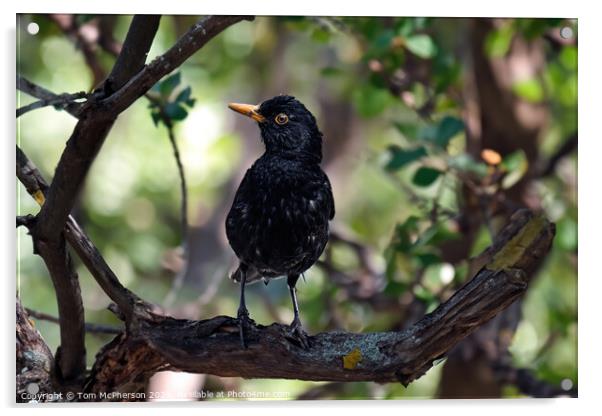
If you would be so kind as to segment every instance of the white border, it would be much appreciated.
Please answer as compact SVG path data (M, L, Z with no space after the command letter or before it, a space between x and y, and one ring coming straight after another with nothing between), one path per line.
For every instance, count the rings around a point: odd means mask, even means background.
M0 393L4 402L10 406L14 396L14 302L15 251L14 244L15 182L13 174L14 106L15 12L42 12L203 14L362 15L473 16L579 17L579 127L581 138L579 149L579 228L580 237L579 276L579 400L409 401L388 402L360 401L261 403L202 403L180 410L218 414L244 411L246 416L273 414L302 415L324 408L327 412L339 408L346 415L363 414L377 406L377 412L414 413L429 411L447 415L499 415L528 410L548 415L563 414L592 414L599 398L600 374L600 311L596 309L602 295L596 257L602 232L601 204L596 198L600 193L601 128L599 123L602 97L600 85L601 61L599 52L602 26L593 1L561 1L529 2L522 0L500 0L491 2L462 0L450 1L415 1L371 0L367 2L329 2L314 0L248 0L209 2L200 0L160 2L126 2L122 0L105 0L101 2L56 0L42 1L22 0L2 2L3 54L5 65L1 65L3 88L7 95L2 101L4 134L2 181L5 197L0 205L5 223L0 254L0 262L7 270L2 276L4 301L2 370L4 374L0 379ZM113 411L133 411L133 405L123 409L101 404L85 407L89 412L106 414L108 406ZM166 408L175 406L155 403L142 406L149 414L165 414ZM76 409L47 405L38 411L63 414L73 410L81 413L83 405Z

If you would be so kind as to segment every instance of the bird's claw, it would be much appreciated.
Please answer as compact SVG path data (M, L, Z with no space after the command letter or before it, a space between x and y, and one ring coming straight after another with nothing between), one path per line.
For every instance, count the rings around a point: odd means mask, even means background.
M288 328L286 336L294 341L298 342L302 347L304 349L309 349L310 345L309 338L308 334L305 332L299 320L295 319Z
M239 310L237 315L239 327L239 331L241 344L243 348L247 349L247 344L245 338L245 329L255 324L255 323L249 316L249 312L245 309L243 310Z

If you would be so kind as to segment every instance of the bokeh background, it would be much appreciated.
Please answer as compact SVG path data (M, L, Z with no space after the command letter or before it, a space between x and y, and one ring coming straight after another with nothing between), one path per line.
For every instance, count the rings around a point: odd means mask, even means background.
M173 316L200 319L220 314L235 315L239 288L226 277L236 263L225 237L224 221L242 174L263 151L256 124L227 110L228 101L256 103L280 93L295 95L315 114L324 136L324 166L332 181L337 211L331 241L322 259L297 286L302 319L309 333L338 329L363 332L403 329L433 309L471 276L470 259L482 251L513 210L522 206L540 209L558 226L554 246L523 299L456 347L447 358L407 388L395 384L357 383L319 383L290 380L248 380L161 372L151 380L150 390L270 392L285 392L284 398L401 398L542 396L574 391L577 386L577 21L565 19L509 19L258 17L252 22L240 22L220 34L151 92L171 119L187 180L189 230L182 244L180 180L166 126L144 96L119 117L89 174L74 213L124 285ZM17 73L56 93L91 91L110 71L132 16L56 15L18 15ZM66 113L49 107L25 114L17 120L17 142L49 180L76 120ZM33 254L31 241L23 227L18 229L18 294L26 308L56 316L57 310L51 281L41 260ZM250 315L259 323L290 322L293 313L284 280L248 287ZM109 301L82 264L77 265L88 322L118 327L122 324L107 309ZM167 50L198 16L163 16L148 60ZM111 335L88 332L86 338L89 366ZM58 325L36 318L36 325L54 352L59 343ZM18 183L18 214L37 213L38 207ZM25 94L17 92L18 107L35 101Z

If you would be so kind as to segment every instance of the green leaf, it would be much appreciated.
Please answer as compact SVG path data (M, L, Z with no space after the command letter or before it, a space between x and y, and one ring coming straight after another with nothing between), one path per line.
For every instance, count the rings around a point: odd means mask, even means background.
M442 262L441 257L433 253L425 252L421 253L415 253L413 254L414 256L417 260L421 267L425 268L432 265L438 264Z
M437 50L436 46L430 36L423 34L418 34L407 37L405 42L407 49L411 51L414 54L424 59L432 58L436 54Z
M528 80L518 81L512 85L512 91L519 97L529 102L537 103L542 101L544 97L544 91L542 86L539 80L535 79L530 79Z
M559 57L561 62L568 70L576 70L578 61L578 54L576 46L564 46L561 51Z
M565 250L570 251L577 249L578 235L577 223L570 217L566 217L561 220L557 222L556 229L556 237L555 244L557 243L559 247Z
M81 26L90 21L98 17L98 15L90 14L78 14L80 15L76 15L75 19L77 23L77 27Z
M320 28L316 28L313 32L311 36L313 40L314 40L319 43L326 43L330 40L331 34L328 30Z
M432 293L427 289L422 286L417 286L414 290L415 297L420 300L424 302L425 304L429 304L436 301L437 300L434 294Z
M523 150L518 150L504 157L501 165L508 173L502 180L502 186L504 189L508 189L520 181L520 180L528 170L528 160Z
M164 110L166 114L171 120L175 121L179 121L185 119L188 113L187 112L183 107L176 103L169 103L169 104L165 106L165 110Z
M155 83L151 89L150 88L149 92L154 97L158 99L160 98L161 81L160 81L156 83Z
M409 140L413 140L417 138L418 136L418 128L416 124L415 124L395 122L393 123L395 127L403 137Z
M434 143L435 142L437 137L438 125L429 125L420 129L419 134L419 138L422 140Z
M402 18L397 24L397 32L400 36L405 37L409 36L414 29L414 23L411 18Z
M420 138L433 143L442 148L446 148L452 138L457 134L464 130L464 123L458 118L450 116L446 116L436 125L430 125L423 128L420 133Z
M372 117L381 113L392 100L390 93L385 90L372 87L368 85L363 86L354 90L352 97L359 114L364 117Z
M161 120L160 116L158 112L151 112L151 117L156 128Z
M484 48L487 55L491 57L500 57L506 55L509 49L514 35L512 25L506 25L498 29L491 31L487 36L484 43Z
M183 104L191 108L193 107L197 99L191 98L191 87L189 86L183 90L179 93L175 101L175 102Z
M564 19L558 18L526 18L522 19L518 19L513 22L517 32L521 33L527 40L531 40L535 38L541 37L544 33L556 28L561 24Z
M487 166L485 163L474 160L468 153L463 153L456 156L449 158L447 162L449 167L454 168L458 170L475 174L479 177L483 177L487 175Z
M392 244L396 251L406 252L412 247L413 243L413 235L417 232L418 228L419 218L415 216L409 216L404 223L397 225L395 229L394 240Z
M416 185L421 187L425 187L429 186L434 183L437 179L442 173L442 172L436 169L428 167L420 167L416 172L413 177L412 182Z
M382 30L376 37L373 41L370 48L369 55L373 54L377 54L381 53L390 48L392 40L396 34L391 30Z
M176 87L180 84L181 80L181 73L177 72L161 81L159 89L161 95L164 99L168 99Z
M407 291L408 287L409 286L405 283L401 282L394 281L396 280L392 280L387 283L387 284L383 291L386 295L390 296L394 296L396 297L402 294Z
M452 85L458 81L460 77L462 69L461 65L458 63L454 57L450 55L441 56L440 54L434 61L433 76L435 83L435 93L443 93L450 85Z
M191 100L190 95L191 97L191 88L192 87L188 86L180 92L177 96L175 100L175 102L180 103L186 103L186 104Z
M427 155L426 149L424 147L420 147L412 149L405 150L397 146L392 146L388 149L391 152L392 156L385 168L390 171L396 171L406 165L410 163L418 160L423 157Z
M463 121L455 117L447 116L446 115L440 123L437 130L437 136L435 142L438 145L443 148L447 147L450 140L457 134L464 130L464 125Z
M439 222L431 226L423 232L414 245L415 247L428 246L437 246L446 241L459 239L461 236L459 233L451 230L445 222Z

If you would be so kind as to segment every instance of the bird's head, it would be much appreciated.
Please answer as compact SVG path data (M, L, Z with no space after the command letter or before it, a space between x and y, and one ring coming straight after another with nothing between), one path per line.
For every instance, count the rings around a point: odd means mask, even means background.
M268 152L289 152L316 159L320 161L322 157L322 134L319 130L314 116L303 104L292 96L280 95L267 100L258 105L232 103L228 105L230 109L254 119L260 127L262 139Z

